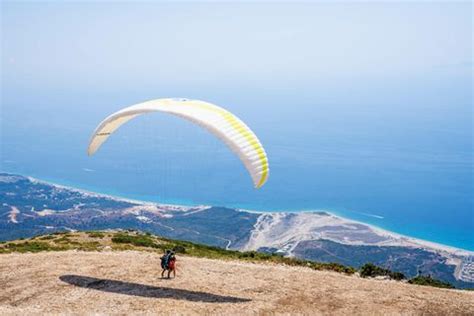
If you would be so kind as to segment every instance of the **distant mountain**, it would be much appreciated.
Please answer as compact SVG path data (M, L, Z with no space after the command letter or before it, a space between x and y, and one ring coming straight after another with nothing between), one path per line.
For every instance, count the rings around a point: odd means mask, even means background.
M56 185L17 175L0 173L0 240L11 240L65 230L133 229L147 231L169 238L187 240L230 249L276 252L284 255L324 262L335 262L356 267L368 262L400 272L411 278L420 272L451 283L459 287L474 287L474 253L397 235L368 225L341 218L325 212L271 213L261 213L214 206L203 206L189 207L132 201Z

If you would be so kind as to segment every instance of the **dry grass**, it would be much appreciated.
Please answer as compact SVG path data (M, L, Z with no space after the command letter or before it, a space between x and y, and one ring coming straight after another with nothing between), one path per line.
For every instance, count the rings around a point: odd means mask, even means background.
M239 261L206 259L178 256L178 275L176 279L168 280L159 278L159 254L155 252L131 251L105 251L99 252L70 251L31 253L13 253L0 255L0 314L35 314L52 313L99 314L225 314L229 315L286 313L293 314L356 314L360 315L381 314L405 314L474 315L474 292L442 289L412 285L394 281L373 280L326 271L317 271L303 267L296 267L274 264L259 264Z

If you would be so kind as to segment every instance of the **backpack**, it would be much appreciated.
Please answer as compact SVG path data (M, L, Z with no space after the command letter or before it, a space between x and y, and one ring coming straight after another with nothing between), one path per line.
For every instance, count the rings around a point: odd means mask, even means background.
M173 255L173 253L169 253L165 255L161 258L161 264L163 269L168 269L169 267L169 262L171 258Z
M168 267L169 260L170 256L170 254L166 254L161 257L161 265L162 269L167 269Z

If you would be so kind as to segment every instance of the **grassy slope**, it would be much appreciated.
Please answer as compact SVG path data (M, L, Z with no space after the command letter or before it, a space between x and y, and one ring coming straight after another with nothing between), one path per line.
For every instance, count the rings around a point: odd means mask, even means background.
M190 256L226 260L241 260L253 262L266 262L296 266L304 266L316 270L328 270L348 274L354 274L357 270L337 263L323 263L284 257L278 255L255 252L244 252L225 250L220 248L187 242L168 239L149 234L145 234L133 231L93 231L91 232L66 232L34 237L30 239L14 241L0 244L0 254L4 253L21 252L19 253L31 252L77 250L86 251L100 251L104 249L121 250L133 250L161 252L167 249L172 249L178 253L185 254ZM373 266L368 270L367 265L361 268L361 276L371 277L382 276L399 280L404 279L403 275ZM445 283L432 279L427 280L426 277L417 277L408 281L412 284L426 285L439 287L452 288L450 284Z

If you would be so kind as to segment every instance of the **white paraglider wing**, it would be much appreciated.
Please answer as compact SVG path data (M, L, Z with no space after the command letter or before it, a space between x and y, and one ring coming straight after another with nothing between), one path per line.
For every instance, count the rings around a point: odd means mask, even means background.
M255 188L259 188L264 185L268 178L269 174L269 166L267 156L265 150L256 136L247 125L230 112L222 108L207 102L197 100L179 99L157 99L134 105L123 109L109 116L103 121L99 125L92 136L88 149L88 154L93 155L114 131L118 129L121 125L139 115L151 112L162 112L169 113L184 118L197 124L205 128L219 138L231 148L233 152L237 154L247 169L253 181Z

